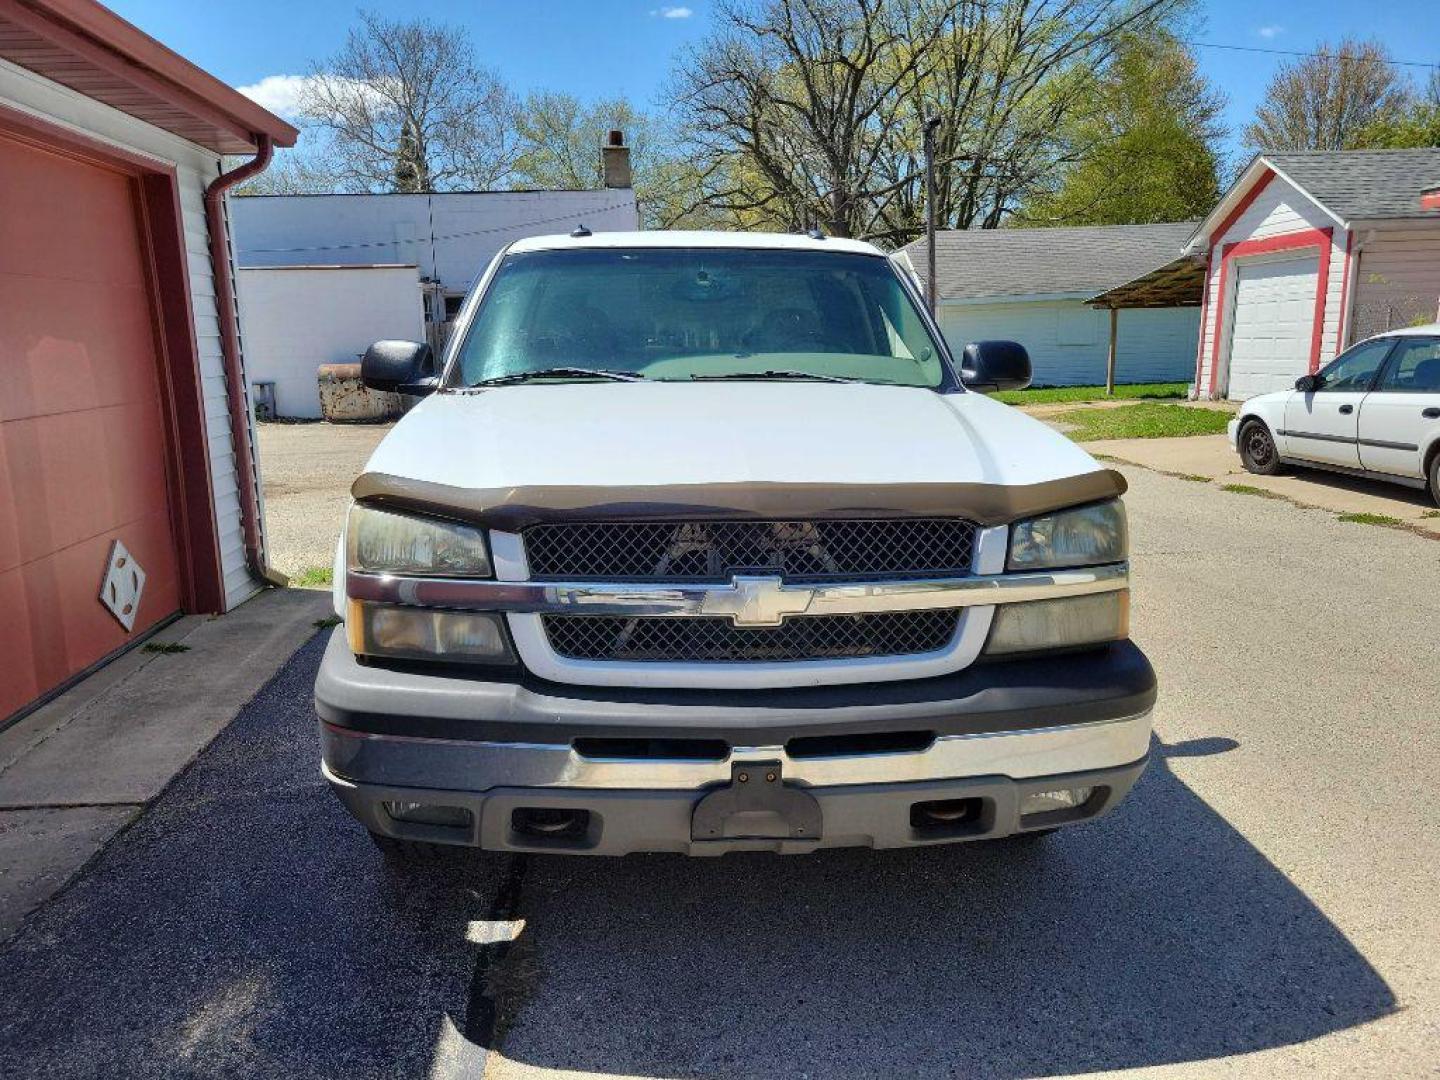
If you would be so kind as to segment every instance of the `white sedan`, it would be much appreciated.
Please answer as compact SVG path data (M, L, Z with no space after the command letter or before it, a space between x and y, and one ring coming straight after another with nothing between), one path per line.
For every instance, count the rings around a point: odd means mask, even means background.
M1230 441L1248 472L1270 475L1289 465L1314 467L1424 488L1440 503L1440 327L1440 323L1385 332L1354 345L1317 373L1297 379L1294 389L1261 395L1247 400L1228 426Z

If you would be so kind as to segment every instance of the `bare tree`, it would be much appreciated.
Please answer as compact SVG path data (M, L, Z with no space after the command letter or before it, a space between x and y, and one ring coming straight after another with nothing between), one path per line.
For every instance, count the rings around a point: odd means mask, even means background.
M494 74L478 66L465 30L422 20L392 21L370 12L361 12L359 26L351 30L343 48L326 63L314 65L301 101L303 117L329 133L332 142L325 160L341 187L364 190L428 191L499 186L511 176L517 153L515 98Z
M1281 65L1268 87L1254 120L1243 132L1244 144L1253 151L1336 150L1352 147L1363 130L1397 116L1407 108L1413 94L1408 81L1397 73L1384 46L1376 41L1346 39L1333 49L1327 42L1317 46L1316 54Z
M732 0L718 12L719 30L685 61L675 79L679 110L705 164L703 202L753 225L792 228L818 222L833 234L901 244L919 233L923 212L920 125L933 110L945 120L938 140L939 194L936 217L947 227L995 226L1063 153L1060 126L1122 33L1154 24L1180 6L1180 0Z
M589 189L602 184L601 149L610 130L622 130L630 150L634 189L646 228L670 228L724 224L723 220L690 205L698 186L696 166L691 159L691 149L677 138L672 125L640 109L623 96L586 103L564 92L540 91L528 95L517 123L521 146L513 177L518 186L557 189Z

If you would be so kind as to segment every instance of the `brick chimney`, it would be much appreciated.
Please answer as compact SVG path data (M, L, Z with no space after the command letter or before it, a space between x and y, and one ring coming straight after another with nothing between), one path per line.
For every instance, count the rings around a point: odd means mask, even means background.
M601 151L603 183L604 188L620 188L627 189L632 187L632 176L629 147L625 146L623 133L618 130L611 130Z

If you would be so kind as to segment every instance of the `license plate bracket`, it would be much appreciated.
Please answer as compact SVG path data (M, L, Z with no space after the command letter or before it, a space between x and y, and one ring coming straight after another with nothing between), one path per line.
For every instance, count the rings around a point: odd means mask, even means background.
M730 782L712 790L696 804L692 813L692 841L707 841L743 839L788 839L817 842L822 836L823 815L819 802L804 788L785 782L780 760L739 762L732 765ZM771 815L772 822L777 816L785 832L748 834L727 832L727 821L738 814Z

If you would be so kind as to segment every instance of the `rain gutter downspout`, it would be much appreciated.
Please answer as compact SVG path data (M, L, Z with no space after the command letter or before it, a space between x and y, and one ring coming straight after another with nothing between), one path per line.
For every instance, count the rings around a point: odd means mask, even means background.
M273 144L270 135L256 133L256 158L218 176L205 190L204 203L217 305L232 444L235 460L245 558L248 568L257 579L276 585L288 584L288 578L267 566L262 540L247 391L242 369L234 278L232 274L224 198L230 188L263 171L272 160Z

